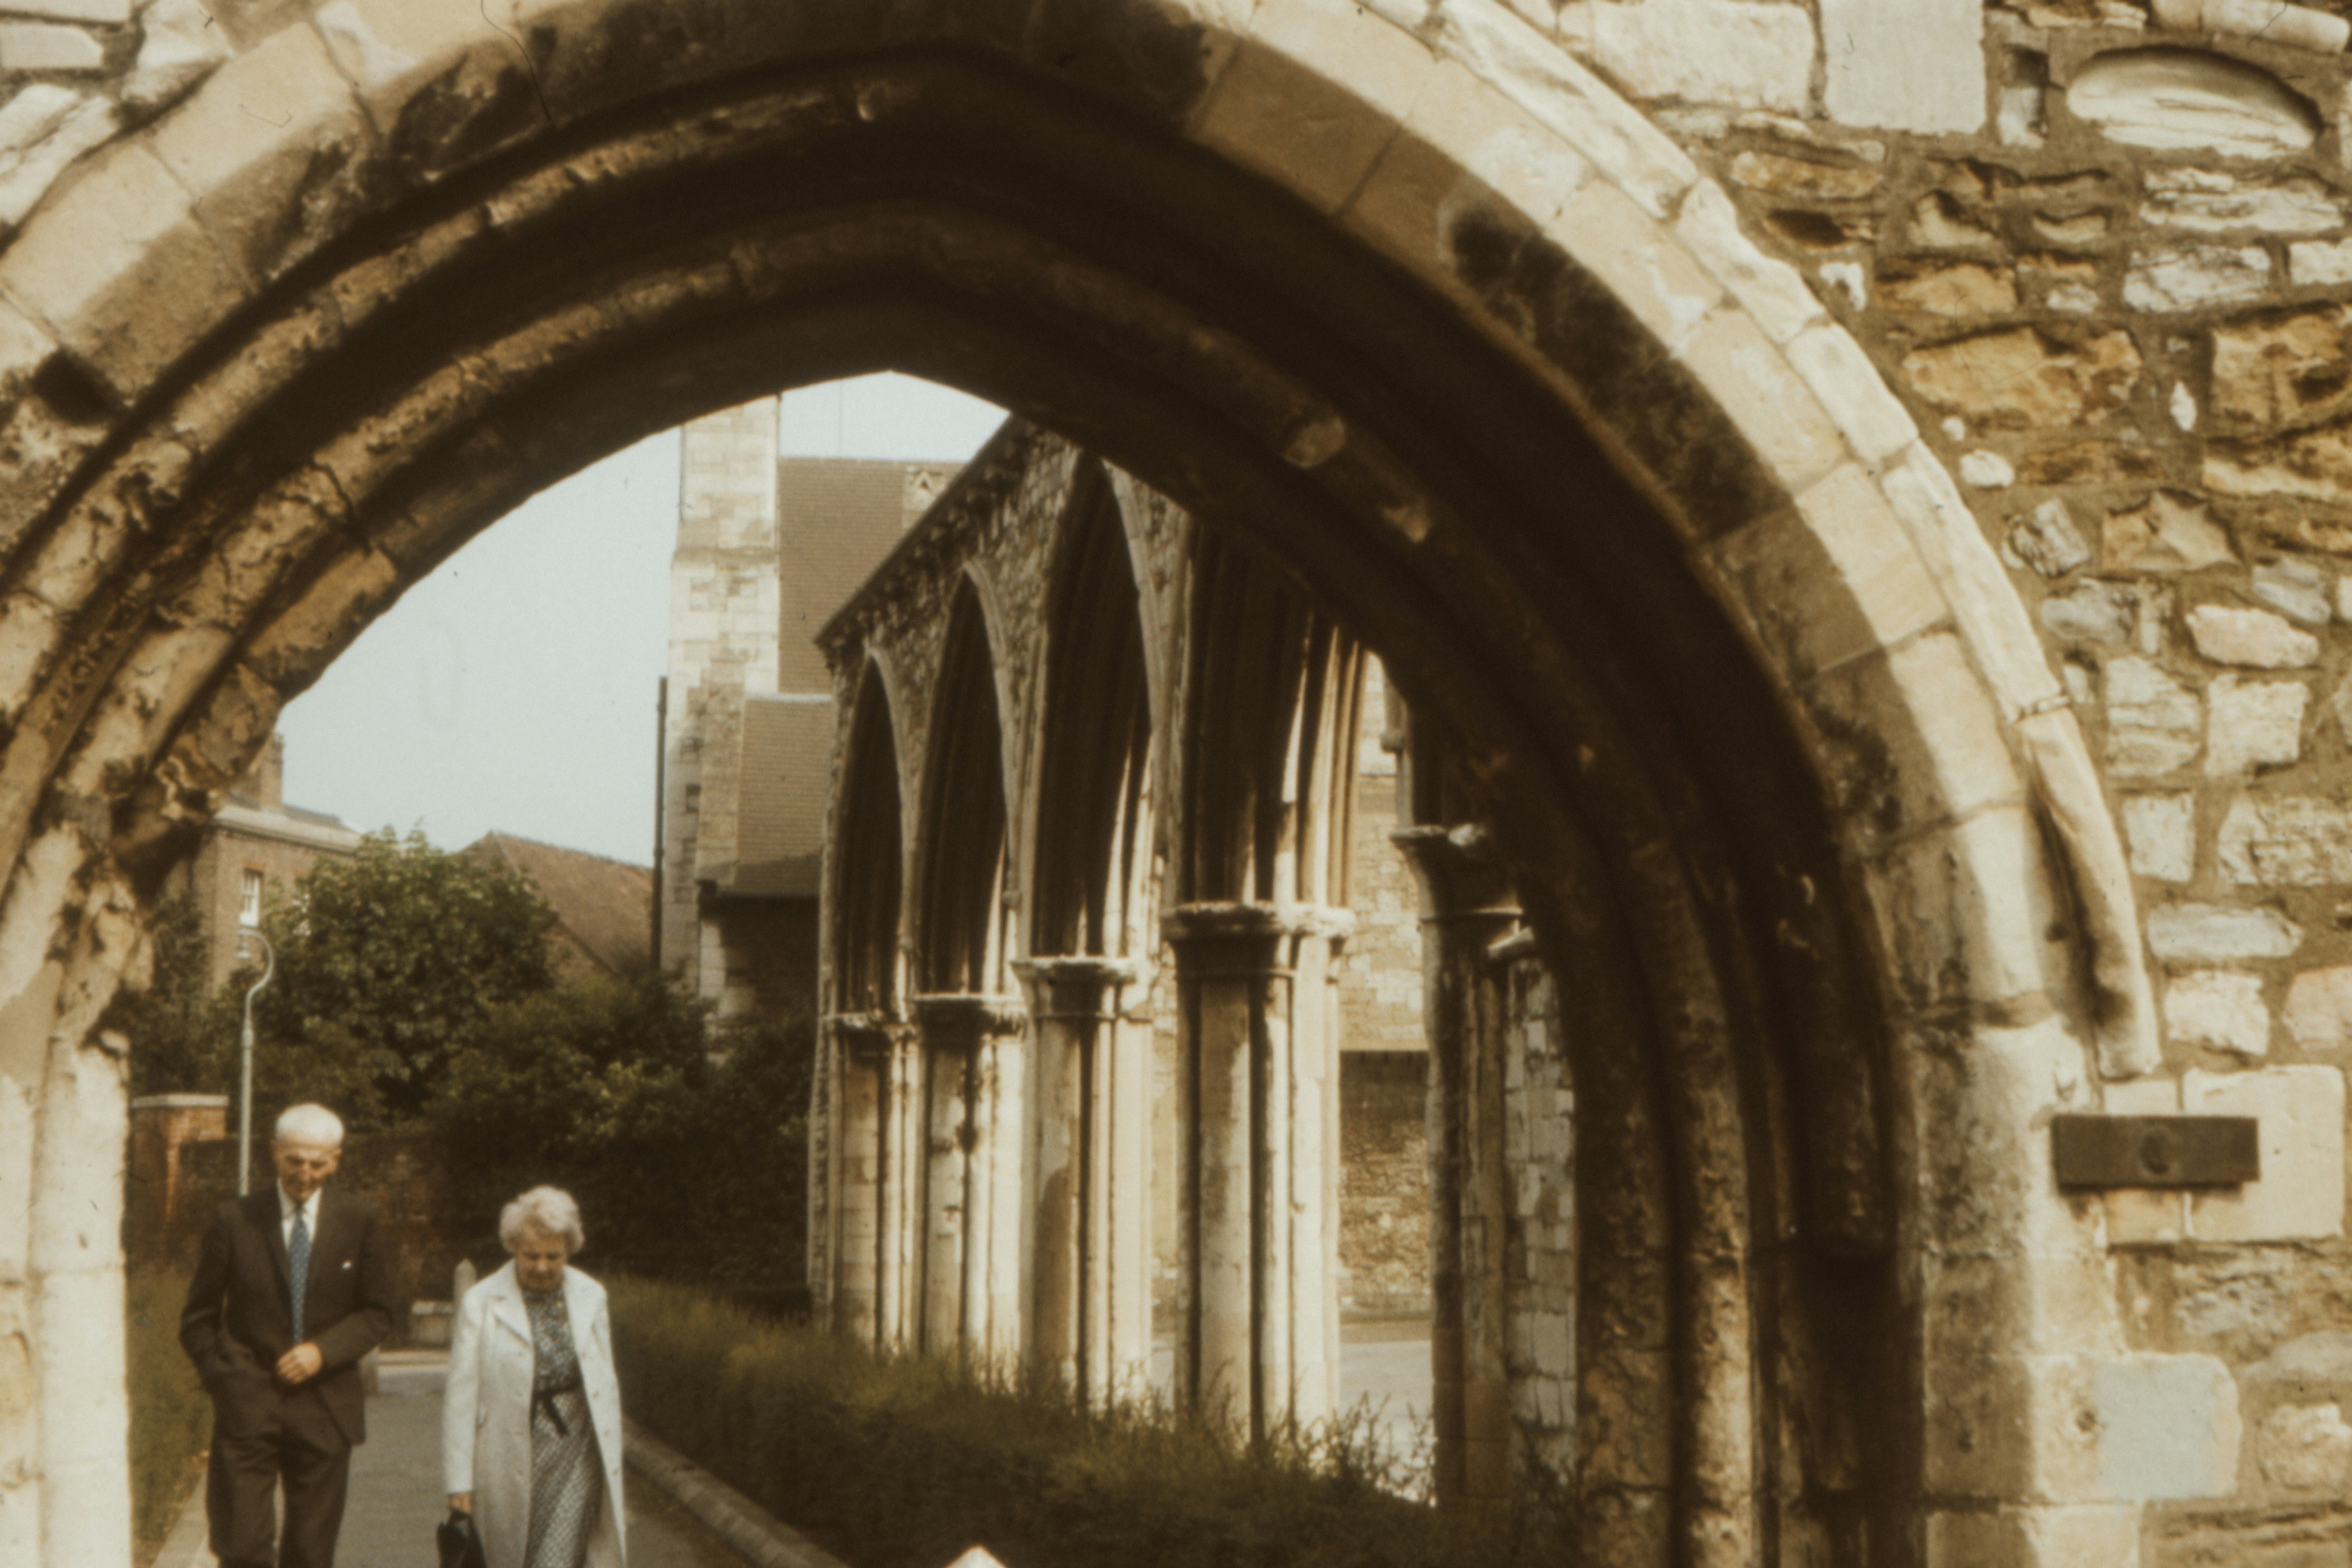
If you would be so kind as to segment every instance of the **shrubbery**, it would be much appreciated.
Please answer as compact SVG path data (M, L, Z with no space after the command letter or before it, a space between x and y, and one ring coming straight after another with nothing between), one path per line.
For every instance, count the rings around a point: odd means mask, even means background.
M142 1563L149 1560L175 1521L176 1511L195 1479L199 1458L208 1445L212 1408L194 1369L179 1344L176 1331L189 1281L184 1274L157 1270L135 1272L129 1279L126 1300L126 1369L130 1403L131 1479L134 1531Z
M616 1357L629 1414L730 1483L858 1568L939 1568L976 1542L1013 1568L1079 1568L1141 1563L1167 1568L1510 1568L1570 1561L1562 1511L1538 1503L1490 1521L1445 1517L1382 1488L1386 1467L1360 1420L1238 1451L1201 1423L1145 1408L1093 1415L1051 1390L988 1384L939 1360L879 1358L837 1337L778 1324L688 1289L619 1279L611 1282Z
M581 983L492 1009L463 1051L452 1056L436 1115L473 1207L465 1223L485 1261L498 1256L494 1232L499 1205L541 1181L565 1187L580 1201L589 1236L588 1267L706 1282L771 1288L800 1282L805 1227L806 1125L815 1041L810 1016L707 1027L707 1008L656 976Z

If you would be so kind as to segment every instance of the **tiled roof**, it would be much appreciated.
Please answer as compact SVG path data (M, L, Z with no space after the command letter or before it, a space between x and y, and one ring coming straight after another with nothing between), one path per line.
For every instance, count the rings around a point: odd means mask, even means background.
M467 856L512 867L530 881L557 915L559 934L588 969L614 974L637 973L653 966L650 926L654 882L650 868L493 831L463 851Z
M815 897L835 718L830 699L751 697L745 700L736 862L708 869L702 877L719 896Z
M779 460L777 490L781 577L779 690L788 693L827 693L832 688L824 659L814 642L819 630L885 557L927 505L954 478L956 466L884 460L796 458Z

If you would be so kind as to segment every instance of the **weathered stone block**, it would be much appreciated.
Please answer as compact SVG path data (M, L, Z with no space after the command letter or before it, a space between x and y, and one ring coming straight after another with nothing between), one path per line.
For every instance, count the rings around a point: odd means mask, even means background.
M1751 147L1739 153L1732 159L1731 178L1743 187L1781 196L1830 201L1853 200L1875 195L1886 181L1885 166L1831 161L1825 157L1799 156Z
M1822 9L1825 106L1831 118L1846 123L1927 133L1976 132L1986 118L1982 7L1965 0L1824 0Z
M2233 802L2220 828L2216 849L2221 868L2228 880L2242 886L2314 887L2352 881L2352 807L2326 798L2300 796L2245 797Z
M14 15L43 17L58 21L116 25L130 22L132 14L131 0L9 0L7 10Z
M2018 327L1912 352L1901 363L1916 394L1937 408L1992 427L2044 427L2078 426L2106 416L2122 406L2142 366L2139 353L2127 333L2109 331L2075 348L2061 348L2032 330Z
M1889 310L1960 318L2009 313L2019 307L2014 279L2009 272L1973 263L1951 266L1905 278L1881 279L1879 291L1882 303Z
M2197 248L2168 253L2150 252L2135 255L2125 279L2124 300L2132 309L2156 314L2190 311L2261 296L2271 287L2269 253L2260 247Z
M2345 219L2342 206L2324 183L2308 176L2245 181L2212 171L2187 168L2152 168L2144 176L2148 197L2140 214L2151 225L2207 232L2246 230L2274 234L2312 234L2341 226Z
M2194 971L2176 976L2166 991L2165 1015L2168 1037L2179 1044L2219 1048L2245 1058L2266 1056L2271 1017L2263 999L2261 979L2253 974L2231 971Z
M2215 662L2260 668L2294 668L2315 663L2320 647L2316 638L2270 612L2209 603L2195 606L2183 617L2200 655Z
M2250 587L2256 599L2305 626L2326 626L2333 616L2332 596L2337 584L2334 574L2317 563L2294 557L2280 557L2256 563L2251 575Z
M2295 497L2337 503L2352 501L2352 485L2346 480L2352 472L2352 428L2338 422L2273 440L2240 443L2214 443L2208 447L2201 475L2204 485L2217 494L2274 500Z
M289 26L222 68L152 132L154 153L196 197L198 215L237 255L250 277L266 279L289 265L354 215L364 200L370 133L348 83L310 29ZM256 113L257 104L269 105L268 116Z
M1784 343L1824 314L1821 305L1794 268L1763 252L1739 230L1737 208L1713 182L1701 182L1687 192L1675 224L1675 233L1690 254L1754 316L1769 340Z
M2202 709L2200 698L2150 660L2130 657L2109 659L2104 668L2108 763L2113 772L2125 776L2151 776L2176 771L2196 757L2200 743Z
M2047 577L2060 577L2088 563L2092 552L2074 524L2063 500L2053 499L2041 504L2009 531L2003 541L2004 558L2014 565L2026 566Z
M2303 722L2310 692L2305 682L2291 680L2256 680L2232 676L2216 678L2208 689L2208 734L2204 766L2209 776L2237 776L2258 767L2285 765L2300 759Z
M1459 267L1456 227L1471 214L1506 205L1529 233L1544 227L1591 174L1591 166L1559 137L1454 60L1441 60L1416 100L1407 122L1349 204L1347 220L1407 265L1435 278L1448 278Z
M2068 641L2128 644L2138 618L2138 597L2131 589L2120 584L2095 580L2079 584L2068 592L2043 599L2039 611L2042 621L2053 636Z
M1654 221L1626 195L1607 182L1589 182L1566 202L1549 230L1550 237L1596 277L1668 351L1679 353L1723 293L1716 282L1681 246L1671 230Z
M481 0L335 0L316 11L313 23L395 159L424 174L437 173L479 155L547 122L519 36L493 20ZM496 11L503 21L510 8L502 3Z
M2299 242L2289 246L2289 270L2291 282L2297 287L2330 287L2352 281L2352 240Z
M2098 1439L2097 1489L2111 1500L2151 1500L2225 1496L2235 1490L2242 1430L2235 1382L2221 1360L2203 1355L2137 1355L2097 1364L2092 1371L2091 1394Z
M2296 1044L2306 1051L2336 1051L2352 1046L2352 967L2336 967L2300 972L2290 984L2283 1018Z
M1904 842L1864 874L1898 993L1906 1008L1927 1009L1969 1002L2002 1002L2042 994L2068 973L2069 957L2039 827L2026 810L2011 806L1980 813L1954 826Z
M1837 427L1778 347L1766 339L1753 319L1742 310L1718 310L1710 314L1690 336L1680 357L1726 411L1772 473L1793 493L1801 493L1835 468L1845 458L1844 447Z
M95 36L80 28L34 24L0 24L0 70L88 72L100 68L104 63L104 49Z
M1842 468L1807 493L1802 513L1780 512L1723 539L1712 553L1757 618L1758 631L1788 669L1808 673L1832 668L1871 649L1886 646L1928 626L1944 612L1941 599L1877 489L1858 468Z
M2352 1426L2347 1426L2339 1405L2332 1403L2285 1405L2273 1412L2262 1424L2259 1453L2263 1472L2273 1484L2293 1490L2320 1491L2343 1486L2352 1467Z
M1830 735L1870 733L1873 741L1859 750L1832 749L1827 760L1831 786L1855 826L1895 835L2018 800L2023 784L1999 721L1956 634L1930 630L1882 655L1854 659L1816 682L1822 729Z
M2226 323L2212 331L2212 408L2217 416L2234 423L2268 428L2318 415L2344 400L2347 363L2345 334L2352 321L2352 307L2332 306L2276 318Z
M1562 15L1563 32L1583 43L1595 63L1638 98L1801 112L1806 103L1815 46L1811 18L1794 8L1743 4L1738 0L1643 0L1637 5L1578 5Z
M119 398L128 402L246 296L245 282L197 223L182 189L144 145L120 145L100 159L0 258L0 290L54 332Z
M2069 110L2116 142L2161 149L2206 149L2248 158L2276 158L2306 149L2317 140L2321 125L2310 104L2259 67L2215 54L2180 50L2114 50L2079 70L2065 92Z
M1192 134L1203 143L1270 177L1323 212L1336 211L1367 174L1435 67L1431 51L1415 38L1357 6L1330 0L1299 0L1261 10L1250 34L1199 111Z
M2140 507L2109 514L2103 533L2103 563L2108 569L2159 573L2190 572L2235 559L2226 532L2211 521L2210 509L2200 501L2159 489Z
M2191 1070L2182 1079L2183 1110L2191 1114L2252 1116L2259 1121L2263 1177L2239 1189L2196 1193L2190 1204L2190 1231L2200 1240L2248 1242L2326 1237L2342 1235L2345 1206L2345 1086L2342 1071L2331 1066L2280 1066L2243 1073L2210 1074Z
M2304 934L2297 925L2274 910L2195 903L2163 905L2147 917L2148 945L2156 956L2169 963L2220 963L2288 957L2300 946Z
M2195 860L2195 795L2188 794L2128 795L2124 801L2122 813L2133 871L2162 881L2187 882L2193 874Z

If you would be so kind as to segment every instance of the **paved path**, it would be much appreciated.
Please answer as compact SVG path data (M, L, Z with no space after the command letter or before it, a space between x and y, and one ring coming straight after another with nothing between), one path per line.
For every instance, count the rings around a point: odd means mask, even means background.
M337 1559L338 1568L415 1568L436 1562L432 1532L445 1512L438 1458L443 1363L404 1360L385 1364L368 1407L369 1440L354 1451L350 1497ZM651 1484L632 1472L627 1479L630 1568L746 1568L746 1559ZM213 1568L215 1559L201 1548L201 1495L194 1501L198 1532L186 1538L196 1550L177 1559L168 1547L157 1568Z

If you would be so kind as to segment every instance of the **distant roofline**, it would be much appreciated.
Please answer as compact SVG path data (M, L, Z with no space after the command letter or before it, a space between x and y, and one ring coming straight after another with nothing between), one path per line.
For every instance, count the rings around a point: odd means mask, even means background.
M564 854L650 873L651 866L554 843L494 828L486 831L476 845L494 840L530 845Z
M996 461L1019 443L1045 435L1045 431L1016 414L1009 416L961 469L852 595L815 635L812 641L829 655L846 641L853 623L887 582L956 515L977 490L1000 483L1002 477L992 471Z
M340 819L322 813L305 812L299 816L288 811L230 804L223 805L212 817L215 826L253 837L305 846L355 852L364 836Z

